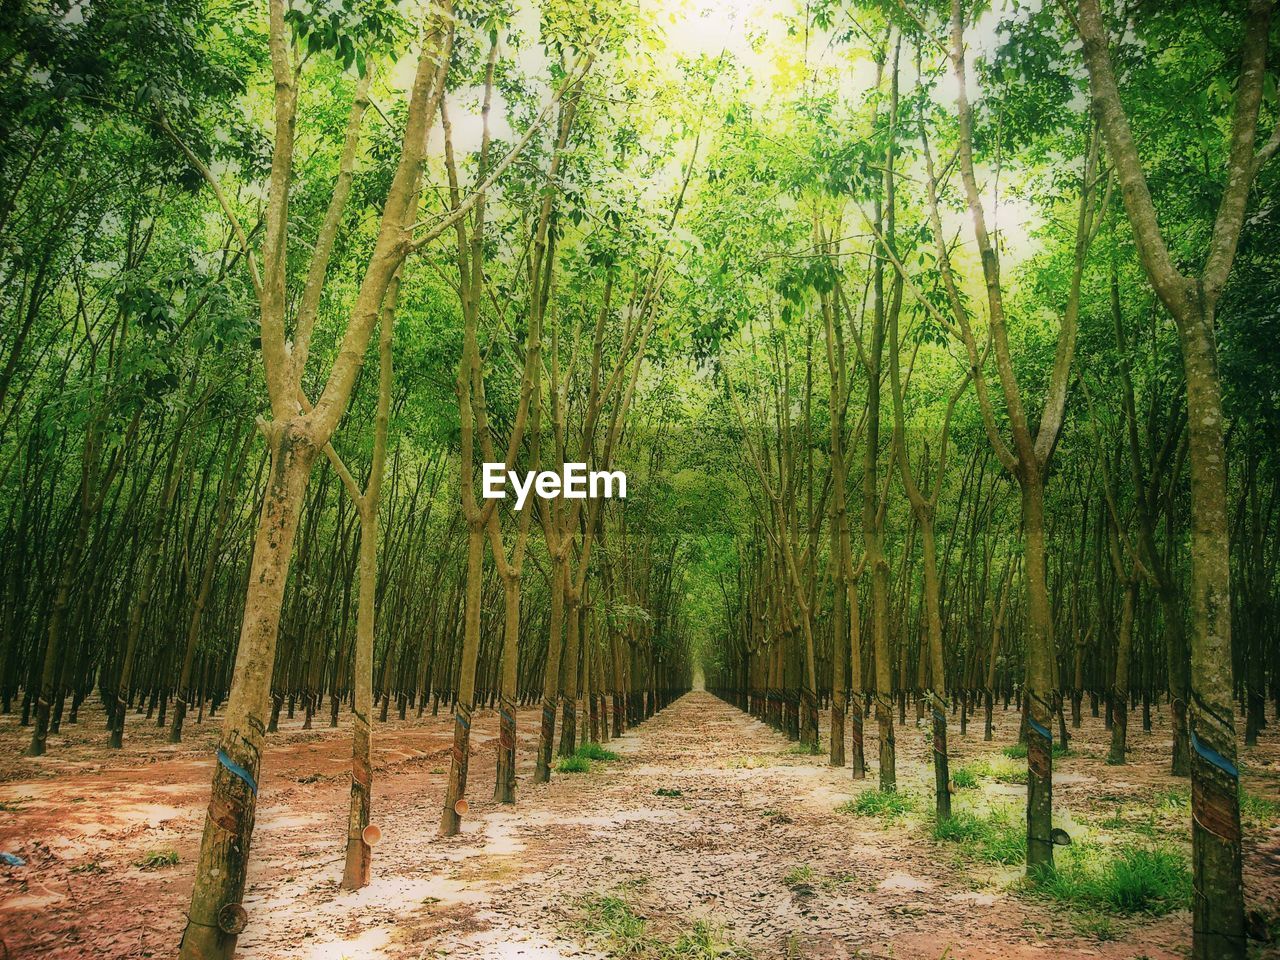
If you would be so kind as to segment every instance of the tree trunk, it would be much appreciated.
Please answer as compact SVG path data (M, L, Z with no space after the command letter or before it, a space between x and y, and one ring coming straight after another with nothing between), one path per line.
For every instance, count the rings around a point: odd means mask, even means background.
M459 803L465 795L469 761L470 731L474 706L475 680L480 638L480 627L483 580L484 528L481 522L469 522L466 590L463 639L456 691L453 743L449 778L442 814L440 831L443 836L455 836L462 824Z
M1022 485L1025 569L1027 586L1026 714L1028 727L1027 870L1053 866L1052 826L1052 626L1052 612L1047 588L1046 571L1043 486L1039 477L1018 477Z
M553 559L550 610L550 625L544 674L541 724L534 780L535 784L549 782L554 737L561 654L561 637L563 626L565 581L567 576L566 564Z
M569 586L566 590L565 604L567 608L566 641L561 663L561 734L557 752L560 757L569 757L575 752L577 743L576 726L579 686L579 667L581 640L580 600Z
M516 693L518 678L518 650L521 598L519 573L504 578L505 621L499 711L499 739L494 800L503 803L514 803L516 798Z
M232 956L240 925L234 921L243 895L255 814L264 729L262 712L269 700L283 597L306 487L316 452L312 441L295 420L268 424L271 472L258 525L233 680L223 722L210 801L205 822L188 919L180 949L180 960L226 960Z
M360 889L369 883L371 872L371 848L363 834L370 821L372 776L372 735L370 716L373 705L373 658L376 590L378 571L378 511L376 503L360 503L359 585L358 589L356 639L352 677L353 704L352 711L352 766L346 851L342 887L349 890Z
M1244 956L1245 950L1239 786L1232 695L1230 556L1226 463L1222 432L1222 397L1217 375L1212 314L1203 310L1194 290L1188 290L1188 308L1178 324L1186 372L1191 483L1191 594L1192 606L1191 707L1189 719L1192 789L1192 838L1195 885L1193 904L1194 960Z
M1122 765L1126 762L1129 678L1135 603L1137 588L1136 581L1131 577L1124 584L1121 621L1117 640L1116 661L1112 689L1113 711L1110 749L1107 762L1113 765Z

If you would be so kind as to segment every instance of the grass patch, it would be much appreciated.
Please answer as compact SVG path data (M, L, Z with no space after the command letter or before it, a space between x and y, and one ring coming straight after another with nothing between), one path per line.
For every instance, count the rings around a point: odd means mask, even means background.
M683 796L682 790L675 788L657 788L654 792L656 796L671 798L678 798Z
M812 887L817 879L817 875L811 866L805 864L795 867L784 876L783 883L790 888L804 887Z
M1165 847L1126 847L1113 856L1107 856L1092 846L1082 844L1059 853L1056 869L1040 869L1029 882L1033 891L1047 898L1089 909L1101 910L1115 914L1145 914L1157 916L1191 906L1191 877L1185 858L1178 851Z
M1018 784L1025 785L1027 781L1027 770L1024 764L1015 762L1015 758L999 755L974 759L952 771L952 782L958 788L965 789L979 786L979 781L987 779L1006 784Z
M1245 825L1253 828L1266 827L1280 820L1280 802L1260 796L1251 792L1241 789L1240 794L1240 803L1241 817Z
M1112 919L1104 914L1095 914L1091 913L1080 918L1075 925L1078 932L1101 942L1112 941L1119 939L1119 932L1115 929Z
M914 810L915 806L915 797L909 793L898 791L888 792L875 789L870 789L861 793L856 797L836 808L837 813L850 814L862 817L874 817L894 821Z
M783 878L783 883L794 893L800 895L813 895L817 890L830 891L857 882L856 877L848 872L835 875L823 875L808 864L800 864L790 870Z
M998 757L988 765L990 778L996 782L1008 784L1026 785L1028 781L1028 772L1026 766L1016 763L1011 758Z
M603 748L599 743L586 742L579 746L574 755L593 761L612 761L620 759L618 753Z
M695 921L690 931L682 934L672 943L664 947L657 956L663 960L724 960L729 957L738 960L751 960L753 955L746 948L723 939L716 928L704 921Z
M1190 809L1190 793L1188 789L1175 787L1157 792L1152 799L1152 804L1163 812L1170 813L1184 813Z
M794 743L784 752L791 755L798 755L815 756L820 755L824 752L822 746L816 743L812 744Z
M622 897L615 895L600 895L586 898L582 903L584 915L583 930L604 942L609 956L634 960L751 960L752 956L745 948L724 939L716 927L704 921L697 921L688 929L680 932L673 938L665 938L649 930L649 921L633 909Z
M1018 743L1003 748L1001 752L1006 757L1013 759L1026 759L1028 754L1028 749L1026 744ZM1051 749L1053 758L1061 758L1066 756L1070 753L1068 748L1059 743L1054 743Z
M1137 811L1132 815L1127 816L1121 806L1116 806L1114 814L1097 821L1099 826L1105 830L1120 831L1125 831L1138 834L1151 839L1156 839L1161 832L1156 821L1156 815L1155 810Z
M751 755L737 757L732 757L726 762L726 767L730 769L758 769L770 766L771 761L766 757Z
M586 917L584 925L589 932L604 939L612 946L621 947L620 954L628 954L641 945L646 936L646 921L634 913L625 900L616 896L600 896L587 899L584 903Z
M1025 825L1017 821L1007 810L997 810L982 816L966 811L955 812L951 817L935 822L933 829L934 839L956 844L967 857L987 863L1013 864L1022 863L1025 858Z
M140 860L136 861L135 865L144 870L154 870L177 865L181 860L176 850L168 849L157 849L146 852Z
M591 761L587 758L576 754L571 756L558 758L556 762L555 767L556 772L563 773L589 773L591 770Z
M1240 811L1243 824L1248 828L1254 830L1266 828L1280 820L1280 801L1264 797L1242 788L1239 797ZM1189 790L1181 787L1173 787L1155 792L1151 798L1150 804L1160 815L1184 817L1189 815L1191 803Z

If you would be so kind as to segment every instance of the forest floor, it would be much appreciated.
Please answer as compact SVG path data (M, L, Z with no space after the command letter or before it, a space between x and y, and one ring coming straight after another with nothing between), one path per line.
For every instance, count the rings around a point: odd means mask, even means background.
M529 780L537 711L520 711L521 799L514 809L491 802L496 724L492 711L477 712L468 815L460 837L436 837L451 731L445 715L377 725L374 818L385 834L374 855L374 882L357 894L339 890L347 808L349 747L344 728L300 730L301 717L282 722L266 753L240 957L318 960L449 957L458 959L591 957L922 958L1182 957L1190 940L1190 912L1126 916L1026 889L1018 865L1001 865L1002 839L1019 843L1023 761L1007 758L998 747L1016 740L1017 713L998 711L995 741L984 744L980 716L963 738L952 723L953 768L973 772L973 786L957 789L956 807L986 828L953 842L933 838L925 735L911 713L897 736L902 809L884 810L856 799L875 785L799 751L786 738L706 693L694 692L606 747L619 756L535 787ZM187 742L173 747L145 717L131 717L124 752L107 752L101 710L86 704L79 722L51 738L49 755L36 761L20 756L28 734L13 717L0 717L0 849L26 858L25 867L0 867L0 959L171 957L181 932L207 796L216 724L189 724ZM1067 756L1055 761L1055 821L1073 836L1072 854L1187 844L1187 784L1167 776L1168 735L1164 710L1155 711L1153 732L1143 733L1140 714L1131 721L1132 762L1121 769L1104 765L1106 731L1087 711ZM1246 781L1246 884L1250 905L1275 918L1280 906L1280 726L1272 722L1259 745L1241 755ZM866 753L874 767L874 724L868 723Z

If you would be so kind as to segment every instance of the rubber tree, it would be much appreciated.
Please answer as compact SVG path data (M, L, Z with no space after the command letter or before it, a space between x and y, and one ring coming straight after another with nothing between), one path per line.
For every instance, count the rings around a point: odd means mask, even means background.
M515 539L508 556L501 532L497 513L491 514L488 526L491 549L504 591L504 632L500 673L499 710L499 741L497 753L494 800L504 803L514 803L516 799L516 726L522 578L533 510L525 509L518 518ZM530 327L528 352L530 370L527 381L531 394L528 434L530 439L527 460L530 469L538 470L541 426L540 347L540 323ZM492 461L491 440L485 432L486 459Z
M561 536L563 507L558 501L539 500L537 507L551 562L550 618L546 659L544 667L542 709L534 777L534 783L549 781L555 733L557 704L561 704L562 647L565 635L565 601L568 584L568 553L572 537ZM528 266L531 303L542 321L551 293L555 264L555 234L550 230L556 191L549 189L544 192ZM555 452L563 469L564 409L559 393L561 388L559 346L559 325L552 330L550 378L547 385ZM559 115L556 140L548 172L548 180L553 183L561 168L577 114L578 96L565 100ZM544 402L541 396L536 400L540 411ZM575 709L575 705L565 704L564 709Z
M1246 952L1242 874L1239 787L1232 695L1230 548L1226 452L1223 437L1222 384L1218 373L1215 334L1215 308L1229 278L1246 216L1250 188L1259 171L1280 149L1280 125L1260 147L1257 142L1273 8L1272 0L1249 0L1243 15L1240 55L1219 203L1198 274L1184 271L1167 244L1111 59L1107 28L1099 0L1079 0L1075 18L1094 107L1106 140L1141 263L1150 282L1177 327L1186 380L1189 460L1191 475L1191 697L1188 720L1191 747L1193 882L1193 958L1243 958Z
M832 581L832 665L830 753L829 758L832 766L842 767L845 762L845 728L850 686L847 668L851 663L855 642L845 642L850 635L849 578L844 560L849 538L847 495L847 468L844 442L849 390L847 361L843 333L832 289L821 291L821 307L829 382L828 406L830 423L829 456L832 492L829 525L829 552ZM825 243L820 224L815 216L815 246L829 256L834 252L831 244ZM853 668L859 681L853 688L856 694L861 692L860 654ZM856 722L860 726L861 708L855 703ZM857 754L861 753L860 741L854 748Z
M772 328L773 364L772 379L776 387L772 413L777 422L776 457L770 454L766 428L771 416L767 410L757 410L749 421L727 370L725 374L726 390L745 440L746 457L760 486L762 504L752 499L762 528L767 533L776 574L774 578L775 615L783 637L777 653L786 658L793 644L784 639L794 635L797 619L801 638L798 654L798 683L786 685L793 689L799 686L798 728L790 734L811 750L818 750L817 669L814 630L815 605L810 560L815 545L811 541L800 548L800 513L795 445L791 427L792 413L789 352L785 340L785 331ZM804 526L809 528L824 510L809 504ZM752 422L760 424L761 437L755 437ZM776 459L777 476L772 475Z
M1052 865L1052 731L1054 695L1054 623L1047 582L1046 477L1063 423L1076 341L1082 281L1090 247L1100 224L1099 210L1107 209L1098 171L1099 135L1090 127L1081 174L1070 277L1065 292L1055 356L1038 427L1033 429L1015 368L1006 318L1000 259L988 225L974 158L973 110L968 97L965 42L966 18L962 0L951 0L948 43L944 47L954 77L958 136L957 162L971 229L980 258L989 326L987 347L979 347L967 303L961 294L942 223L939 196L942 186L922 114L918 131L925 162L926 207L936 253L938 272L948 308L947 315L928 301L882 233L881 246L923 310L964 346L986 435L1001 465L1018 483L1021 499L1024 578L1027 594L1025 691L1031 737L1028 744L1027 872ZM1013 444L1004 441L984 369L989 353L993 355Z
M271 416L259 420L270 460L270 472L257 525L239 641L219 743L186 928L180 950L182 960L230 958L247 919L242 900L255 817L265 732L264 711L269 701L283 598L306 488L315 459L328 443L345 413L389 287L409 249L418 204L428 132L443 92L453 32L450 2L431 14L413 77L404 134L375 239L333 361L314 407L308 402L302 387L316 314L300 307L290 337L288 327L289 197L294 175L295 132L302 53L295 45L284 0L270 0L268 38L273 83L274 140L265 207L261 271L239 219L212 171L183 143L183 152L206 180L235 229L258 297L262 358ZM321 232L314 247L299 303L319 303L335 241ZM346 201L339 180L329 202L334 234Z
M371 875L372 845L366 831L370 821L372 797L372 730L369 716L373 705L373 669L378 571L379 515L388 437L393 371L392 349L395 317L401 280L397 273L387 292L380 319L378 348L379 370L374 439L367 483L362 491L335 452L329 457L357 508L361 532L357 565L357 618L352 681L352 764L346 852L342 886L350 891L368 885Z
M44 756L51 725L53 702L59 699L59 676L65 655L62 650L73 584L80 571L88 544L92 524L108 497L114 479L124 463L125 452L131 445L139 429L140 415L133 417L123 439L108 453L104 448L102 415L95 411L86 426L79 481L73 504L74 525L69 542L63 550L47 625L36 694L35 715L31 739L25 755L32 757Z
M573 448L577 450L576 462L593 462L597 469L609 471L612 464L646 356L647 346L660 318L659 298L668 277L668 249L660 245L648 264L637 266L622 312L624 319L616 355L609 364L605 352L616 274L621 268L613 257L606 269L604 293L592 332L586 389L575 388L576 361L581 351L577 336L568 343L574 360L564 365L561 361L561 324L552 327L548 395L554 465L562 472ZM539 517L551 563L551 603L548 648L544 671L542 713L534 782L548 782L555 739L556 702L560 702L562 717L561 755L571 754L576 746L580 618L594 541L601 527L600 501L592 499L584 514L581 498L567 505L558 500L539 500ZM669 237L681 210L696 161L699 139L695 137L692 156L685 166L665 228ZM586 395L574 410L582 425L574 445L567 425L574 396ZM556 158L563 152L577 103L571 103L564 117ZM608 414L603 443L598 447L597 432Z
M882 394L884 349L889 321L901 310L903 282L896 274L890 281L886 300L885 258L873 255L871 265L872 311L866 334L868 343L857 352L867 377L862 480L862 528L865 563L870 580L872 645L875 667L874 699L879 746L878 788L883 791L896 791L896 747L892 703L893 667L890 646L890 570L884 547L885 520L888 506L888 485L881 486L880 475ZM894 39L892 28L876 61L876 88L880 87L888 66L888 142L886 146L879 190L873 200L872 229L891 250L895 242L896 206L896 182L894 174L899 106L899 58L902 38ZM891 476L894 468L890 463L886 475ZM847 319L853 324L852 311Z
M833 584L832 605L833 650L832 654L831 765L844 766L846 749L844 726L847 718L851 730L847 745L853 779L865 778L865 760L861 698L864 692L861 640L861 618L857 586L866 566L865 552L856 568L853 563L847 487L851 452L865 427L865 418L854 425L848 424L851 389L842 307L845 303L838 272L834 272L831 286L819 291L829 380L830 439L829 446L831 512L829 522L829 559ZM831 239L831 229L815 218L815 247L831 259L839 255L838 244ZM848 710L851 696L853 709Z
M478 172L479 183L464 202L447 106L443 98L439 105L444 134L445 158L456 243L455 253L463 328L463 349L455 385L459 402L461 445L459 479L462 515L468 529L463 630L455 700L454 736L449 777L441 819L441 834L452 837L460 830L470 755L470 734L480 642L480 621L484 575L483 566L485 536L490 536L498 499L487 499L482 507L476 502L474 478L476 448L493 457L479 342L480 309L486 293L485 260L486 203L488 190L499 168L511 159L512 152L491 170L490 159L491 137L489 124L498 54L497 32L492 35L486 64ZM541 315L545 308L546 288L534 284L532 296L539 309L527 342L519 403L507 445L504 470L512 469L525 434L536 385L535 366L540 364ZM589 53L579 57L542 113L543 117L562 102L555 157L561 155L578 97L595 56ZM541 244L530 265L531 276L548 283L555 247L546 245L551 191L547 191L542 206ZM461 215L469 203L473 222L469 231ZM509 723L514 750L514 710ZM518 631L518 605L515 611Z
M947 721L948 703L943 643L942 590L938 569L935 520L946 474L950 426L956 404L968 388L972 375L967 371L949 396L938 438L937 462L931 490L922 490L911 461L906 440L905 395L911 372L903 377L901 357L903 339L899 333L899 310L890 317L889 336L889 361L894 423L893 438L899 475L920 531L923 565L923 601L929 665L929 706L932 717L932 745L935 780L936 813L939 821L951 816L950 785L947 749Z

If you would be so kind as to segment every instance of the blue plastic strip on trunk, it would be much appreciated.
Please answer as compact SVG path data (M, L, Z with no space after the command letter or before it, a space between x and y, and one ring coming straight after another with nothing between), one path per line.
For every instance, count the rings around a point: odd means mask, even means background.
M255 798L258 790L256 782L248 770L236 763L223 749L219 748L217 752L217 758L219 763L248 786Z
M1052 746L1053 739L1051 731L1037 722L1032 718L1028 717L1028 724L1036 733L1049 742L1050 746Z
M1238 767L1211 747L1199 740L1193 730L1190 734L1192 744L1197 753L1209 762L1224 772L1235 781L1239 779Z

